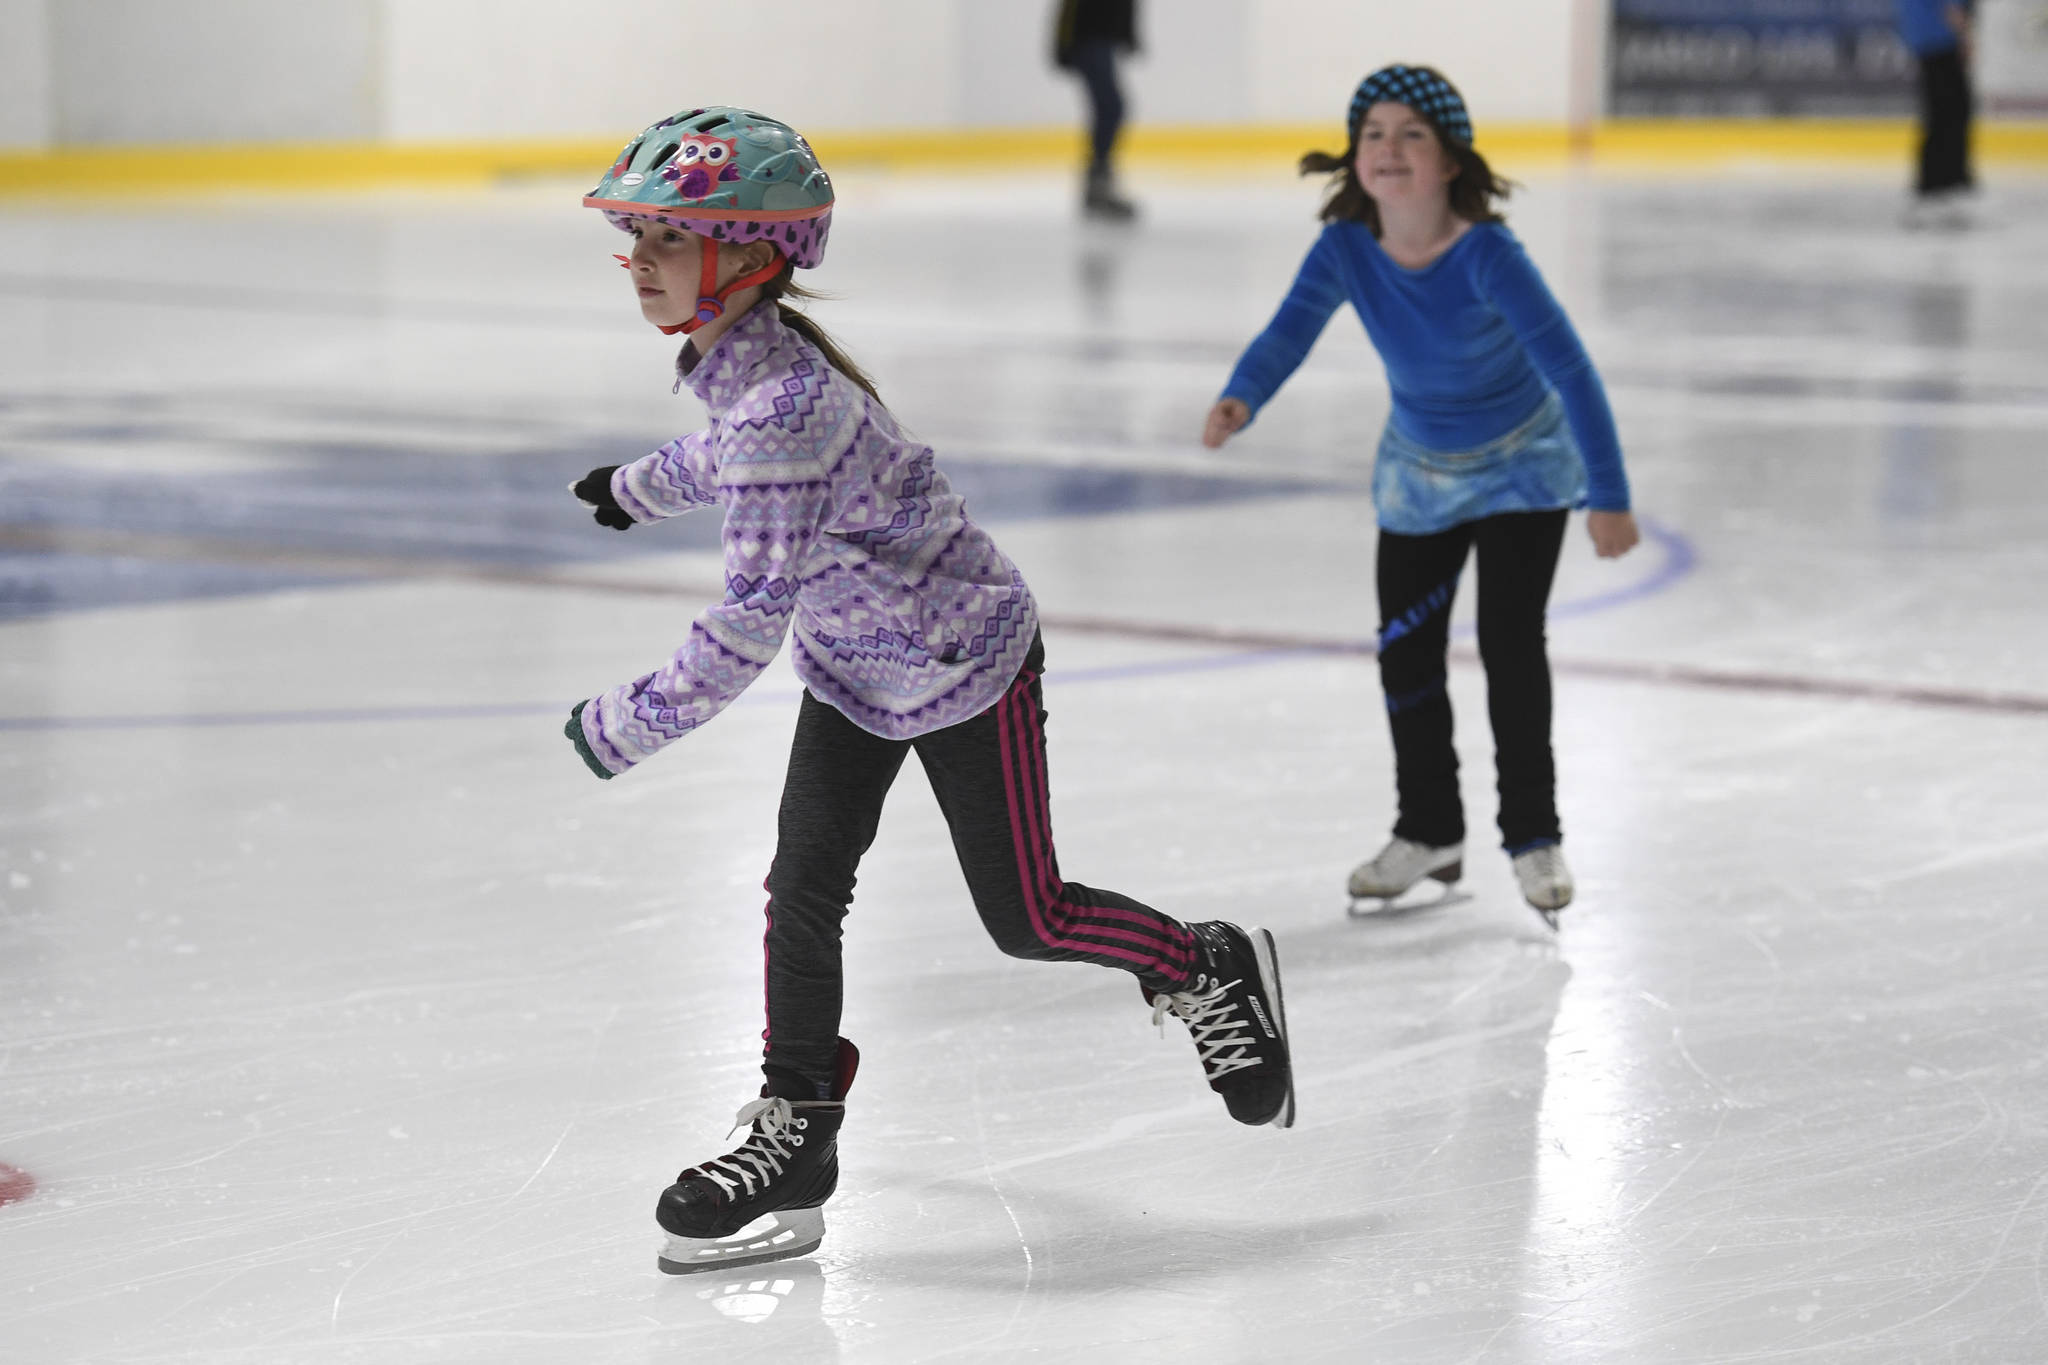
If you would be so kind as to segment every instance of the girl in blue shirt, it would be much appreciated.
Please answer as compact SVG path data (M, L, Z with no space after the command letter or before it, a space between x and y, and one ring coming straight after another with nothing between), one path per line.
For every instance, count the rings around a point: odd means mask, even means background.
M1614 420L1599 378L1569 321L1492 203L1509 192L1474 148L1469 112L1457 90L1430 68L1391 66L1367 76L1351 99L1344 155L1311 152L1300 169L1332 174L1323 227L1273 320L1247 348L1206 421L1203 442L1214 449L1245 427L1299 365L1337 307L1349 301L1385 363L1393 403L1374 466L1380 669L1394 745L1399 813L1390 843L1349 877L1352 897L1390 900L1428 876L1449 885L1462 875L1464 828L1445 672L1449 615L1464 560L1477 551L1479 648L1486 671L1500 796L1499 826L1522 893L1551 922L1573 895L1556 807L1544 614L1570 508L1588 506L1587 528L1600 557L1621 556L1638 542Z

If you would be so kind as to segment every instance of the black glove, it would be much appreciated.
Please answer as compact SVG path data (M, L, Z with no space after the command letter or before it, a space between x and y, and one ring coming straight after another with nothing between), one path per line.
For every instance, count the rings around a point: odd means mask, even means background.
M564 728L564 733L573 743L579 755L592 772L601 779L609 780L616 775L604 767L590 747L583 731L580 718L588 702L579 702L572 710L569 720Z
M580 500L594 509L593 516L600 525L623 531L634 527L634 520L620 505L612 494L610 483L613 474L619 466L609 466L592 470L579 481L569 486L569 490Z

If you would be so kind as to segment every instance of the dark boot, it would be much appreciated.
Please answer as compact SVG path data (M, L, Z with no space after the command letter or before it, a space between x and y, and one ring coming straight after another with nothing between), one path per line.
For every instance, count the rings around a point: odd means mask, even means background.
M1129 222L1137 216L1136 206L1118 192L1113 175L1107 166L1090 167L1085 181L1083 201L1084 211L1088 216L1106 221Z
M1198 959L1184 989L1151 995L1155 1024L1171 1013L1188 1025L1210 1086L1222 1095L1233 1118L1248 1125L1292 1126L1295 1114L1290 1058L1277 956L1271 933L1262 929L1246 930L1224 921L1188 924L1197 941Z
M655 1216L667 1237L656 1264L665 1273L680 1274L749 1265L808 1254L820 1245L824 1232L822 1207L835 1190L838 1177L836 1138L844 1117L844 1101L858 1063L858 1050L844 1038L839 1040L837 1071L829 1099L816 1099L816 1088L795 1079L765 1083L761 1097L740 1109L735 1126L750 1126L749 1138L731 1154L683 1171L659 1199Z

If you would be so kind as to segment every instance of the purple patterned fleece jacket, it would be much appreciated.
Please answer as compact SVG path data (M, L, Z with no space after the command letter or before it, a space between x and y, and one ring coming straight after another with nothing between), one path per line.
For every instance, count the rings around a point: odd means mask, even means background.
M607 769L620 774L715 716L763 672L793 628L795 669L808 689L865 730L888 739L907 739L966 720L994 704L1019 672L1038 625L1035 603L1020 573L966 513L927 447L907 439L886 410L762 303L737 321L683 378L708 407L712 424L614 472L611 489L623 509L642 524L714 504L722 509L725 598L698 617L681 649L661 669L595 697L581 712L585 739Z

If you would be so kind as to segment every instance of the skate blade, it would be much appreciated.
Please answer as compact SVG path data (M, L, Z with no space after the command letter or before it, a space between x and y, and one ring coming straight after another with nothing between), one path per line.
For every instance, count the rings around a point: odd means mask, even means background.
M690 1274L758 1264L805 1255L819 1248L825 1231L821 1208L777 1211L724 1238L689 1238L667 1232L657 1259L658 1270L671 1275Z
M1291 1064L1291 1044L1286 1023L1284 994L1281 980L1276 943L1270 931L1261 928L1251 932L1255 956L1265 992L1273 1004L1274 1024L1282 1042L1289 1050L1288 1088L1281 1108L1269 1122L1273 1127L1288 1128L1294 1124L1296 1107Z
M1394 897L1352 897L1347 908L1348 917L1355 919L1391 918L1440 909L1464 903L1472 899L1470 894L1449 883L1438 883L1436 892L1410 896L1415 887Z

